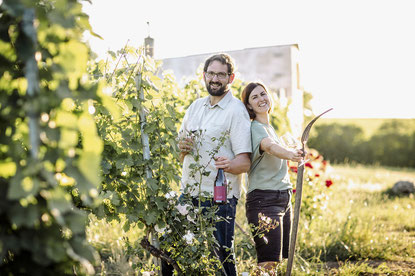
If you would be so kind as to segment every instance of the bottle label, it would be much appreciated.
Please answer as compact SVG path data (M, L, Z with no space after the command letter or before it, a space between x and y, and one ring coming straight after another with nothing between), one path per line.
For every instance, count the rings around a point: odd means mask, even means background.
M215 186L214 189L214 201L221 201L225 202L226 200L226 193L227 193L226 189L226 185L222 186Z

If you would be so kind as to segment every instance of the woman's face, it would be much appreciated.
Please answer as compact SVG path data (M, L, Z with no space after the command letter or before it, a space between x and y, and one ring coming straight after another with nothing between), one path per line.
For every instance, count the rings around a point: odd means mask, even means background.
M268 94L264 89L262 86L258 85L255 89L253 89L249 97L248 102L248 108L252 109L256 115L257 114L267 113L270 108L270 102Z

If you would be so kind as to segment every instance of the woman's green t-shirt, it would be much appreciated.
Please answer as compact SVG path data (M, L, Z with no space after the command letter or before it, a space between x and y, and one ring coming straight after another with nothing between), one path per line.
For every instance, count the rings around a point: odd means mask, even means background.
M263 139L269 137L274 140L277 144L281 144L280 140L272 126L260 123L254 119L251 124L252 149L251 160L251 167L248 173L248 193L256 189L267 190L284 190L292 188L292 184L290 182L288 171L287 161L276 157L260 150L260 144Z

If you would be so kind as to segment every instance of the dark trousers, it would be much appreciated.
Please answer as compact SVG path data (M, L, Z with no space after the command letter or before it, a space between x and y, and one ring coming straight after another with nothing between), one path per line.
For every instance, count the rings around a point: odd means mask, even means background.
M219 208L216 214L221 217L226 219L218 222L215 224L216 230L214 235L218 242L220 247L214 249L215 255L217 255L223 266L223 275L230 276L237 276L236 267L234 259L233 244L234 238L234 229L235 223L236 207L238 199L234 197L230 199L229 198L226 204L217 205ZM168 276L173 275L173 267L169 265L165 262L162 262L162 276ZM200 203L202 207L211 207L213 203L209 200ZM193 197L193 204L198 207L198 199Z
M292 219L291 200L292 193L291 189L287 190L261 190L257 189L248 193L246 203L246 214L248 223L252 224L257 228L253 231L258 263L265 262L281 262L283 258L288 258ZM268 231L261 230L263 223L262 218L271 219L271 223L278 222L278 226ZM262 232L263 236L258 234Z

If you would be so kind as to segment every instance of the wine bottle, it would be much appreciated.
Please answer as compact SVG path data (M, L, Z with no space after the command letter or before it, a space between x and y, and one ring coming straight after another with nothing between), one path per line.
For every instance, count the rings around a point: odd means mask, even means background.
M213 199L215 204L225 204L227 199L227 180L223 169L219 167L218 171L214 184L214 197Z

